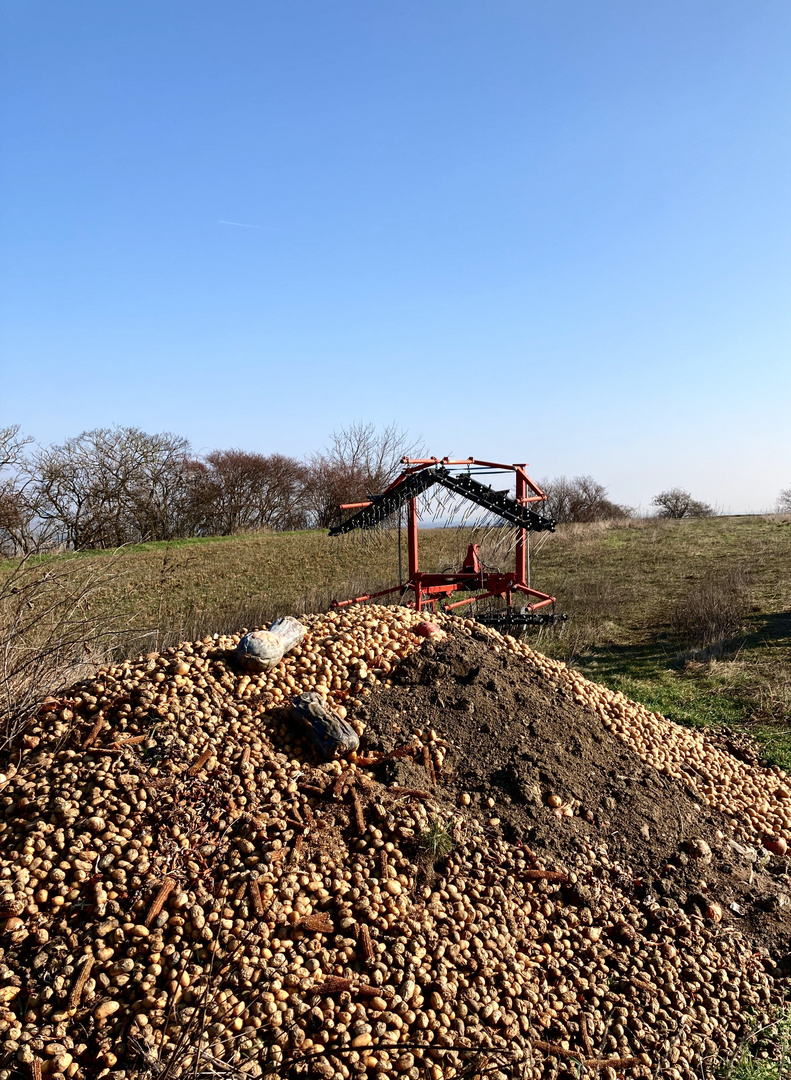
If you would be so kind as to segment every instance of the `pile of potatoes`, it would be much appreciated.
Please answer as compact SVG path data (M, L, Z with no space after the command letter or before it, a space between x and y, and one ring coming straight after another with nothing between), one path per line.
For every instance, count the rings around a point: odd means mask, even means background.
M299 646L266 675L240 674L229 660L240 635L211 638L110 668L51 703L25 735L24 749L0 781L0 1080L20 1074L53 1077L233 1076L406 1077L577 1078L581 1062L603 1076L692 1080L706 1057L733 1051L753 1018L767 1019L779 991L748 942L684 912L639 910L619 889L623 868L610 865L606 847L575 852L564 866L543 863L525 847L512 847L436 791L382 786L359 762L318 762L284 705L297 692L317 690L362 733L353 706L389 679L394 666L422 643L420 616L407 609L369 606L305 618L308 632ZM742 765L720 787L699 769L707 744L497 632L486 631L492 649L518 652L551 677L569 679L578 697L596 704L606 725L659 768L683 770L687 735L695 767L718 798L782 779ZM431 731L412 735L441 769L444 749ZM470 636L474 623L445 615L436 619L445 632ZM751 829L755 820L733 806L741 829Z

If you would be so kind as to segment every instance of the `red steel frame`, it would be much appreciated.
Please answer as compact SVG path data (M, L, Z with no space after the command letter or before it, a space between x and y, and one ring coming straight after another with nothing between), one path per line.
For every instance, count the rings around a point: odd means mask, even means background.
M483 569L478 556L478 545L470 545L462 570L457 573L430 574L420 571L418 559L418 528L417 497L412 497L407 504L408 582L381 591L333 603L334 608L378 598L411 588L414 593L413 607L418 611L435 610L438 601L477 583L482 592L445 606L446 610L462 607L478 600L497 597L505 600L508 607L512 606L514 592L528 595L536 601L525 606L531 612L555 603L555 597L531 588L527 582L527 529L521 529L516 543L514 572L492 573ZM521 506L543 501L547 497L526 473L527 464L500 464L472 458L456 459L431 457L427 459L401 459L406 468L385 490L390 491L411 474L428 467L470 465L514 472L516 479L516 500ZM360 509L372 504L368 501L340 505L342 510Z

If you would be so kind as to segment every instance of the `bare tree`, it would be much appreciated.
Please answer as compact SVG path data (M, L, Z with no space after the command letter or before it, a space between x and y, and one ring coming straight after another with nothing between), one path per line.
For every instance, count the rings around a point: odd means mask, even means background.
M778 513L791 513L791 487L790 487L780 492L776 506Z
M35 525L36 515L36 502L31 489L31 479L27 470L26 448L31 444L32 439L21 434L19 424L0 429L0 553L8 556L28 554L38 549L42 538Z
M712 516L715 512L713 508L707 504L693 498L689 492L677 487L661 492L652 499L652 505L659 507L657 516L674 519Z
M189 445L186 440L168 433L151 435L131 427L87 431L59 446L53 446L39 452L32 465L38 501L37 512L44 523L57 531L64 546L76 549L111 547L131 542L173 538L181 534L184 522L186 489L185 476L189 460Z
M615 503L608 499L606 488L589 476L579 476L569 479L565 475L553 479L540 481L539 485L548 497L542 511L559 523L588 522L629 517L632 512L629 508Z
M32 442L32 438L21 434L20 425L13 425L0 429L0 473L9 468L16 470L21 468L25 458L25 448Z
M307 474L306 467L295 459L280 454L264 455L232 449L225 451L214 451L206 456L202 479L196 486L194 494L200 501L202 518L200 530L208 533L227 535L243 531L267 528L277 530L304 528L308 521L303 495Z
M406 432L393 423L382 429L373 424L360 421L333 433L325 452L313 456L309 462L311 475L306 495L312 524L318 528L328 527L337 520L339 503L363 501L373 494L380 494L402 471L402 457L415 456L421 452L420 440L411 440Z

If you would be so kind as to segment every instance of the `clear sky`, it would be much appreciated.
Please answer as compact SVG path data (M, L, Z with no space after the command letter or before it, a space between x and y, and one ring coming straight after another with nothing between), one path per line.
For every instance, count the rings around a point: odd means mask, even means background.
M529 461L534 475L593 474L617 501L647 507L656 491L678 484L727 511L765 510L791 481L791 6L784 0L136 0L2 0L2 364L0 423L16 422L43 444L114 423L182 433L198 451L230 446L300 455L321 447L332 430L354 420L398 421L435 453Z

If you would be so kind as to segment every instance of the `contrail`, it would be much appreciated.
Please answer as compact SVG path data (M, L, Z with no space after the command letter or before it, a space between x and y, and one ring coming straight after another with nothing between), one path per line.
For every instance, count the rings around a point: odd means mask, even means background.
M254 229L268 230L272 228L267 226L259 226L257 225L232 221L228 221L220 219L218 223Z

